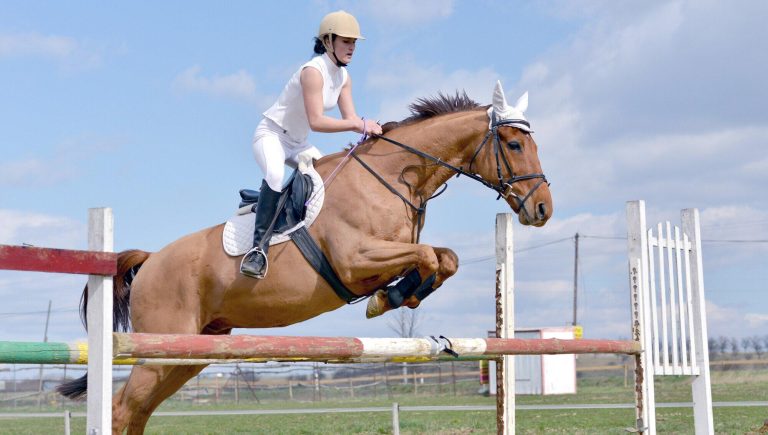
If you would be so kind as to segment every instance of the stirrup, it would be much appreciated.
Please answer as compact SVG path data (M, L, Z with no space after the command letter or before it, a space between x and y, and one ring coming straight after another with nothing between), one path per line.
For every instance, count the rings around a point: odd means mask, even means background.
M240 269L240 273L246 276L258 279L263 279L267 275L268 269L268 259L266 253L258 245L246 253L241 260ZM248 267L247 260L255 260L259 257L263 257L264 264L260 271Z

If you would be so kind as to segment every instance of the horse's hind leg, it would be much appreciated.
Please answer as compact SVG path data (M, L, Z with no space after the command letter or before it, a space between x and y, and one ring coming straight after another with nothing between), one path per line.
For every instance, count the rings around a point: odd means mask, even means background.
M149 418L154 410L168 397L174 393L193 377L206 367L204 364L195 366L135 366L132 371L127 382L113 398L113 420L112 434L121 434L127 425L128 434L142 434Z

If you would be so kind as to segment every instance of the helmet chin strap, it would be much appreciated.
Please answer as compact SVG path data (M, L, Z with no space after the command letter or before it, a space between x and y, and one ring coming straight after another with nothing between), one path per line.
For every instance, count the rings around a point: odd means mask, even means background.
M332 35L328 35L323 38L323 44L327 51L332 57L338 67L345 67L349 64L341 62L335 54L332 44Z

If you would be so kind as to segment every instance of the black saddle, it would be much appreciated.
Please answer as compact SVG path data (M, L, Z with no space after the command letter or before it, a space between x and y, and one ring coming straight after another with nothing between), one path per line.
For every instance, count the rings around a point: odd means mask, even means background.
M284 203L283 209L278 211L279 215L273 229L273 233L281 233L304 220L306 216L306 203L312 194L313 184L311 177L295 170L291 176L288 183L281 191L281 197L278 203ZM239 191L241 197L240 208L251 205L251 210L255 212L258 203L260 191L245 189Z
M306 204L312 193L313 185L311 177L295 170L286 186L282 191L278 204L283 203L273 229L273 233L281 233L304 220L306 213ZM328 282L338 296L347 303L352 303L362 298L349 290L341 281L325 255L307 230L305 225L290 234L290 238L294 242L310 265ZM255 212L259 197L259 191L244 189L240 191L241 200L240 207L250 205Z

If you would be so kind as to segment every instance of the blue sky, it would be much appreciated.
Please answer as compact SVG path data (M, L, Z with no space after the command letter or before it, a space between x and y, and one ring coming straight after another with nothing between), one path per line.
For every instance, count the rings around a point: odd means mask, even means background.
M571 323L573 241L550 243L582 233L580 271L579 317L588 338L629 336L626 248L623 237L625 201L645 198L651 223L663 218L677 221L681 208L701 209L710 335L768 335L767 272L768 204L764 186L768 183L768 125L764 102L768 100L767 3L761 2L670 1L666 2L563 1L535 2L423 0L418 2L369 0L292 2L134 2L118 4L4 1L0 16L0 243L85 248L87 207L112 206L116 217L116 248L155 250L183 235L223 221L235 210L238 188L259 186L261 175L251 153L250 138L263 110L274 100L293 71L310 57L314 33L323 14L342 7L358 16L366 40L360 42L350 69L357 112L382 121L402 119L415 98L463 89L481 103L489 103L494 82L502 79L510 101L530 91L529 117L536 132L543 168L552 184L556 214L544 229L516 228L517 260L517 325L558 326ZM430 204L423 242L454 248L464 263L458 273L421 307L421 333L480 337L493 327L493 225L496 213L509 211L492 193L466 179L452 180L447 193ZM12 272L0 272L0 339L40 340L48 301L54 301L50 339L68 341L84 336L75 312L84 277ZM365 320L363 305L342 308L297 326L255 333L389 336L388 318ZM313 135L309 139L327 154L356 139L355 134Z

